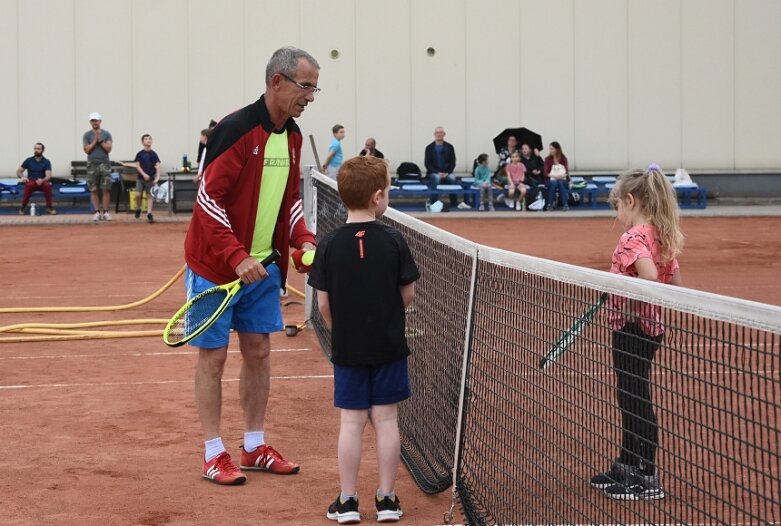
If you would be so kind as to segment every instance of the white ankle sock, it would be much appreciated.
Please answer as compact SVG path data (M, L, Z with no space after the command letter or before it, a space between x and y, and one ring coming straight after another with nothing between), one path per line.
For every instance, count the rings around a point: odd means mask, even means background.
M343 503L345 502L350 498L357 500L358 496L357 492L353 493L355 494L349 495L348 495L344 493L340 493L340 502Z
M264 435L264 431L254 431L250 432L244 432L244 442L243 447L246 452L250 452L254 451L258 447L265 444Z
M206 462L210 461L221 453L226 451L222 441L221 437L218 437L204 442L205 446L205 453L204 457Z

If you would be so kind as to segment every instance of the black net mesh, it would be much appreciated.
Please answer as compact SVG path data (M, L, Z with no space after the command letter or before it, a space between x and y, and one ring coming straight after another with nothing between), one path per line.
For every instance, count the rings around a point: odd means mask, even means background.
M384 220L404 233L422 273L407 319L413 397L399 406L404 461L424 492L447 489L456 463L456 493L468 524L770 524L781 522L781 454L779 450L781 407L781 308L632 280L474 245L389 209ZM316 177L318 236L342 224L346 213L331 182ZM543 371L539 362L588 311L593 317L584 320L566 350ZM664 335L633 334L633 327L653 327L647 306L656 306L664 326ZM327 331L316 321L323 349L330 351ZM616 317L632 323L616 335ZM609 484L593 477L623 467L608 478ZM611 295L604 305L597 304L604 291Z

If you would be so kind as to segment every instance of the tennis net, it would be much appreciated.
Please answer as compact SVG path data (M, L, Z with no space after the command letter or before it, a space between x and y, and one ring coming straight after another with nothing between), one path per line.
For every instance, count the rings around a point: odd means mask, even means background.
M423 492L440 492L452 486L468 524L768 524L781 522L781 454L778 450L781 436L781 308L624 277L478 245L390 209L381 220L403 232L422 274L414 301L407 314L407 337L412 352L409 363L413 397L399 406L403 460ZM618 301L659 307L665 333L655 356L644 356L624 365L621 386L617 385L612 339ZM318 238L344 223L346 213L332 180L315 172L306 176L306 192ZM655 464L658 477L645 477L639 490L632 482L608 489L591 487L592 477L609 469L625 445L621 466L639 458L626 452L645 452L656 443ZM310 307L323 350L330 355L329 335L317 313L316 297L309 295ZM541 368L541 359L562 339L572 341L567 350ZM562 337L590 309L594 318L579 327L579 334ZM594 306L603 292L612 297L601 309ZM630 473L638 475L649 455L645 454ZM647 399L651 399L654 413L648 413ZM637 323L653 323L639 316Z

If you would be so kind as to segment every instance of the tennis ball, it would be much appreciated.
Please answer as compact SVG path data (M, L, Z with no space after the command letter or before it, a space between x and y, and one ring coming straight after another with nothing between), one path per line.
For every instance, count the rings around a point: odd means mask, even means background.
M308 250L310 251L305 251L302 256L301 259L302 264L306 266L310 266L313 264L315 255L315 251L313 250Z

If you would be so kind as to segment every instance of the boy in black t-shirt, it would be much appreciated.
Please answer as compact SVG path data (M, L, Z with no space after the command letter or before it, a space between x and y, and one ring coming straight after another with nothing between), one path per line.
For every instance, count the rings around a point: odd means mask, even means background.
M328 509L327 518L342 523L360 521L357 493L357 481L361 452L362 434L369 417L375 429L380 484L375 500L378 522L396 522L403 514L394 490L400 455L400 442L397 418L399 402L411 396L407 368L407 357L410 351L405 338L405 307L413 301L415 282L420 276L408 246L400 232L377 221L387 209L390 179L386 162L373 156L351 158L340 167L337 177L339 193L349 211L346 224L330 233L319 243L308 283L316 289L320 313L332 333L332 361L334 365L334 405L341 409L338 455L341 493Z

